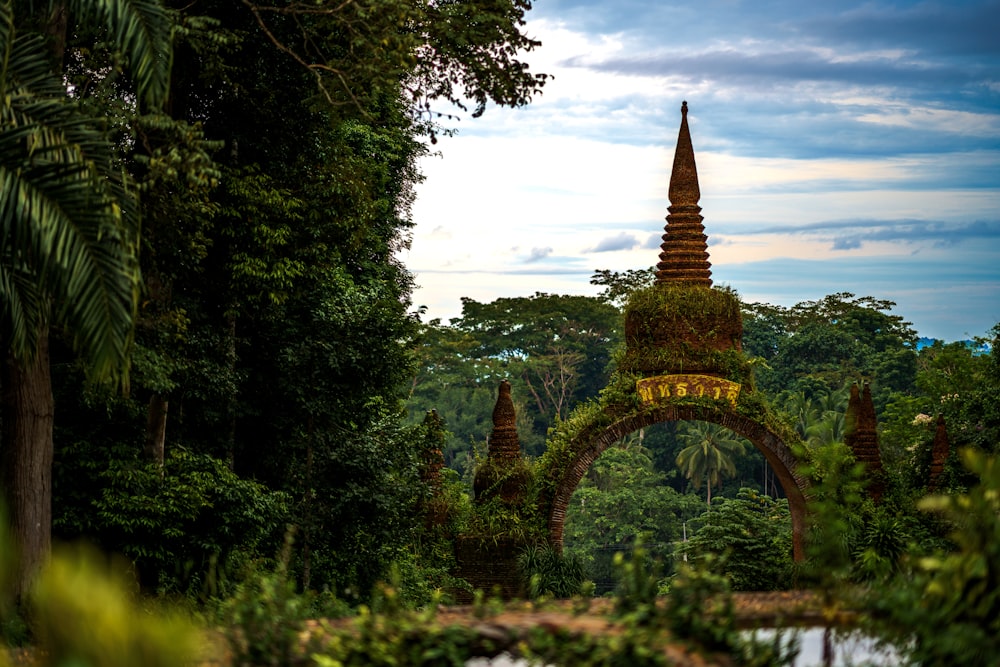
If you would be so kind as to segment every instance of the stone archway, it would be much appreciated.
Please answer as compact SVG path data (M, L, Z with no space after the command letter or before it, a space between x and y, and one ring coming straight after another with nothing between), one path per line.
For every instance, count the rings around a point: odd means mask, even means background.
M804 560L808 480L798 472L799 460L792 449L800 439L754 390L752 363L742 352L743 326L740 301L732 290L713 288L707 241L699 204L700 192L685 103L681 106L681 122L668 192L670 203L654 281L650 286L631 291L624 309L625 352L617 357L617 367L598 399L580 406L550 433L545 451L528 475L516 441L509 387L500 390L487 462L476 473L477 504L495 496L519 516L517 526L531 525L533 539L544 540L561 550L566 513L574 490L596 458L620 438L657 422L700 421L716 423L748 439L766 458L788 498L792 522L794 559ZM516 569L512 550L503 551L495 538L492 547L480 545L459 559L463 574L484 585L510 584L499 576L480 574L491 568L508 573Z
M708 421L727 428L749 440L763 455L772 468L788 499L793 531L793 554L796 561L803 561L806 514L806 494L809 482L797 471L799 462L788 443L759 421L745 416L725 407L709 407L704 405L666 404L628 414L607 425L581 429L568 442L563 456L549 468L545 476L549 481L539 498L539 509L547 519L549 544L562 549L564 523L572 494L594 461L615 442L639 429L663 422L684 421Z

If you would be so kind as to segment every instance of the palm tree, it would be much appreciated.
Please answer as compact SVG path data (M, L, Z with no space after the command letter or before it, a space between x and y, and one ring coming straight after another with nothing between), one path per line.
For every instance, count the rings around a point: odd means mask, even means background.
M805 392L800 390L793 392L787 391L782 394L781 398L784 410L793 420L794 427L799 436L805 440L808 436L807 433L809 426L819 418L819 412L812 400L806 396Z
M682 472L698 490L702 481L707 482L707 505L711 505L712 487L721 485L722 476L735 476L736 470L734 458L742 455L746 451L743 439L721 426L704 422L696 422L688 425L687 431L677 437L687 446L678 453L676 461Z
M806 441L813 447L822 446L844 442L846 422L844 411L829 410L824 412L820 418L808 426L806 432L807 436Z
M802 439L810 445L817 446L843 441L845 424L844 420L850 385L848 384L839 389L814 392L813 398L807 398L804 391L786 392L783 396L783 404L785 411L794 419L794 427Z
M48 354L49 327L60 327L95 379L127 379L127 358L139 286L137 205L113 159L113 149L93 118L82 112L63 82L60 47L70 27L68 21L104 26L128 56L141 104L152 107L162 104L167 92L171 24L167 13L156 0L76 0L66 3L49 2L48 22L30 11L46 3L0 0L0 347L0 421L0 472L12 533L22 552L14 592L21 594L50 549L53 399Z

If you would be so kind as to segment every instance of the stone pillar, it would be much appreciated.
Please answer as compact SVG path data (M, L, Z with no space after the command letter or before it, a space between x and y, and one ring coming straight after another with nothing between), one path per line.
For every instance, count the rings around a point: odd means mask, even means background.
M937 420L935 436L932 444L931 459L928 482L928 490L933 492L938 490L940 486L943 469L950 453L950 444L947 433L943 415L939 414Z
M845 417L846 427L845 442L854 455L856 460L864 464L868 483L867 491L877 504L885 493L885 476L878 443L877 422L869 384L865 383L860 393L856 384L852 386L847 413Z

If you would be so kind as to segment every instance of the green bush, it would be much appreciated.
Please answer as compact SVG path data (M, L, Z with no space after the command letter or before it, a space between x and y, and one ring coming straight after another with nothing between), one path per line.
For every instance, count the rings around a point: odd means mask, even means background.
M161 594L182 595L201 600L230 595L243 567L254 560L275 555L280 547L282 530L289 518L289 498L254 481L240 478L219 459L175 448L170 451L162 468L133 457L115 456L98 467L97 461L85 461L84 467L93 470L97 481L85 497L61 500L69 506L55 517L57 534L70 539L85 536L106 551L123 554L133 562L144 590ZM70 452L70 462L86 456L85 452Z
M585 577L584 568L580 559L574 556L563 554L546 544L526 547L518 556L518 566L530 598L535 599L544 596L551 596L557 598L568 598L582 594Z
M714 567L720 567L719 573L730 578L734 591L765 591L787 589L792 585L792 561L791 522L787 499L775 500L746 487L739 491L736 499L719 498L700 519L701 527L682 547L680 553L686 555L693 561L704 561L711 554L724 554L725 558L711 561Z
M302 635L307 620L323 616L330 617L343 616L350 612L349 607L331 595L319 595L311 591L299 593L288 569L293 534L290 529L286 536L285 546L274 569L254 572L237 587L234 595L223 603L220 609L220 622L232 652L235 664L268 665L288 665L305 659Z
M135 585L127 575L132 567L121 559L111 560L85 545L57 547L32 584L20 610L14 608L10 585L15 548L7 527L6 516L0 510L0 613L7 631L17 623L17 610L28 620L34 665L38 667L135 667L178 667L192 664L205 640L188 618L153 605L147 600L140 605L134 595ZM0 642L0 665L8 665L6 648Z
M129 585L124 578L114 574L129 569L125 563L110 564L95 551L79 547L57 552L39 577L31 592L29 613L37 666L99 665L103 667L172 667L191 664L203 641L187 619L167 611L150 611L135 604L129 594Z
M962 450L961 457L968 470L978 478L978 483L965 494L929 496L920 502L920 509L939 515L952 526L950 550L941 550L917 560L915 571L898 576L887 590L880 590L870 601L877 628L907 651L910 664L931 665L995 665L1000 652L1000 460L976 450Z

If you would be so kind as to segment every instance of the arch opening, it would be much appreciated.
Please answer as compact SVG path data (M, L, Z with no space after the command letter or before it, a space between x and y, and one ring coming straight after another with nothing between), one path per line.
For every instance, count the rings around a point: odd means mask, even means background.
M809 482L798 473L798 460L790 448L781 438L759 422L734 412L723 409L706 409L702 406L664 405L652 409L629 415L593 432L582 432L573 443L571 457L556 475L552 494L548 501L548 542L558 549L562 548L566 515L572 494L597 458L617 441L641 429L659 423L682 421L703 421L717 424L745 438L762 454L770 466L788 501L792 522L793 557L797 561L804 560L804 542L806 515L805 494Z

